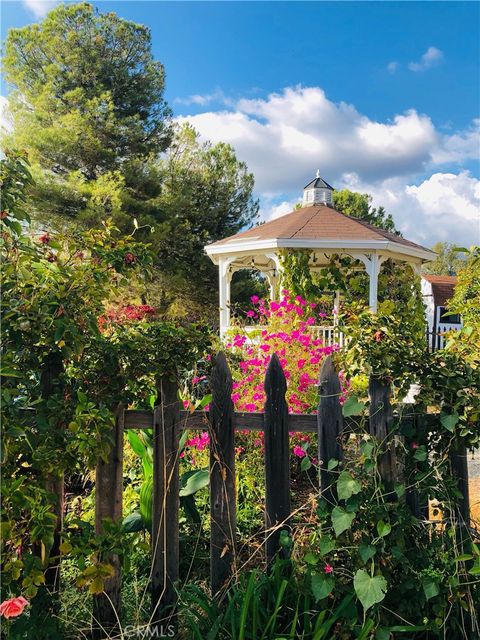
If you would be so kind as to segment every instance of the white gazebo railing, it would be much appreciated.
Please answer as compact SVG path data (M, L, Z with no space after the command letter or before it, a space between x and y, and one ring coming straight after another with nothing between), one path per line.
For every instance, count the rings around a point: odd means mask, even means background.
M324 346L328 346L339 345L341 348L345 343L345 337L343 332L339 331L338 327L334 325L326 326L314 326L307 327L315 339L321 339ZM261 331L266 328L265 325L250 325L239 327L233 325L228 328L228 331L233 331L238 328L238 332L246 334L250 342L255 342L260 335Z

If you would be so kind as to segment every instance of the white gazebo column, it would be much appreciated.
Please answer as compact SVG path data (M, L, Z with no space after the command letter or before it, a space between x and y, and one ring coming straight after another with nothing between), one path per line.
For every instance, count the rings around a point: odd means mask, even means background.
M275 299L277 291L277 286L281 279L281 264L280 257L275 253L269 253L265 255L273 262L275 266L273 271L266 272L265 274L269 283L269 287L270 301L276 300Z
M234 261L235 257L221 257L219 260L219 304L220 314L219 321L220 337L223 338L230 325L230 307L231 285L232 274L230 268L231 263Z
M388 257L375 254L366 255L362 254L357 257L364 262L369 278L369 307L372 312L376 313L378 308L378 278L381 265Z

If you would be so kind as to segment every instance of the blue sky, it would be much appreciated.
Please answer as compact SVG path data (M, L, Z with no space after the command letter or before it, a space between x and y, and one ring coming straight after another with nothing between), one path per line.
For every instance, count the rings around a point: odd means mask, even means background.
M317 168L334 185L373 193L375 204L384 204L392 213L406 236L429 245L439 239L468 243L479 241L480 183L478 129L480 110L480 3L473 2L94 2L102 10L114 11L123 17L146 24L151 28L154 55L165 64L167 75L166 97L180 121L189 120L205 139L229 141L255 174L257 192L265 219L287 212ZM2 3L2 39L9 27L27 24L42 17L50 5L39 0Z

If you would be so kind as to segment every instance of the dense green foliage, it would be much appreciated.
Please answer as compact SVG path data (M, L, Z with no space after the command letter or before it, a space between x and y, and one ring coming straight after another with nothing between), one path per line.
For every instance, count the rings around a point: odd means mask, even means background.
M437 242L432 247L432 251L437 252L437 257L432 261L424 265L422 268L423 273L438 275L455 275L465 265L465 253L459 249L455 244L448 242Z
M56 623L43 584L50 565L58 563L58 552L76 557L78 585L87 586L92 594L101 590L112 569L104 560L106 554L121 547L118 526L107 527L104 535L94 534L91 523L75 519L61 532L64 542L59 550L55 532L61 527L57 487L65 475L67 483L89 472L110 450L114 410L118 403L134 402L145 406L155 394L155 384L160 376L176 376L178 369L191 367L206 344L205 333L189 326L182 327L148 318L139 322L119 324L108 308L123 291L134 273L138 279L146 277L152 261L149 247L130 236L124 237L107 221L103 228L66 235L44 233L38 239L30 236L25 211L25 189L31 182L27 160L10 153L1 163L0 175L4 197L1 221L2 275L2 402L3 424L2 491L2 585L6 596L20 592L32 600L31 624L36 637L54 638Z
M391 214L387 214L383 206L376 208L371 206L372 196L368 194L362 194L358 192L353 192L347 189L333 191L333 200L335 208L345 214L357 218L361 219L377 227L384 229L397 235L401 235L395 226L393 218Z
M150 33L146 27L120 18L115 13L101 13L88 3L55 7L42 22L8 32L4 62L5 72L13 90L8 98L13 120L13 131L6 136L5 145L28 150L35 183L30 192L35 217L48 229L74 225L98 227L108 216L123 233L130 233L136 218L140 227L139 239L147 239L155 247L156 295L152 301L174 315L181 313L182 301L193 296L192 314L197 316L213 306L206 294L217 287L216 270L202 250L205 244L235 233L255 219L259 204L252 198L253 178L244 163L238 161L231 145L202 143L191 126L173 126L163 95L165 79L164 67L152 57Z

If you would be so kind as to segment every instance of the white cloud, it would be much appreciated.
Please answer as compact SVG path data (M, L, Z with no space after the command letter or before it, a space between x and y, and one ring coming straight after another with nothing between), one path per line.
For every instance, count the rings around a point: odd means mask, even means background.
M6 97L0 95L0 132L10 132L12 128L12 120L10 115L8 111L8 101Z
M400 64L396 61L391 61L387 66L387 68L388 72L392 74L396 72L400 66Z
M23 0L23 5L37 18L42 18L53 8L58 4L59 4L60 0Z
M408 67L411 71L418 72L425 71L433 67L438 65L444 58L443 52L436 47L430 46L425 53L421 56L420 61L416 62L409 62Z
M285 200L275 203L271 198L264 196L261 200L260 205L259 218L264 221L268 221L282 216L292 211L300 200L300 198Z
M190 105L192 104L200 106L205 106L214 102L219 102L227 106L232 104L232 101L226 97L224 93L220 89L216 89L215 91L209 94L194 94L189 96L185 98L175 98L174 102L179 104Z
M373 197L373 206L384 206L387 211L392 214L397 226L406 238L431 247L438 240L455 242L468 247L472 244L480 244L480 182L467 171L456 173L435 173L417 184L410 184L402 178L392 178L373 184L363 183L356 174L344 175L339 186L362 192L370 193Z
M464 131L445 132L435 127L429 116L411 109L382 122L366 117L351 104L331 102L321 88L296 86L260 99L243 99L222 111L209 111L177 119L190 122L206 140L229 142L233 145L239 158L247 163L256 180L256 192L261 198L261 219L270 219L288 212L301 197L303 187L319 168L322 176L337 188L346 187L373 194L377 206L383 204L394 217L406 237L429 245L449 234L458 242L467 242L473 237L471 209L477 205L470 185L478 183L473 177L461 172L463 162L478 156L479 142L478 120ZM432 198L426 198L428 185L439 193L440 208L435 208ZM451 173L438 173L446 168L450 172L455 165L457 170ZM469 216L468 220L462 217L465 210Z
M454 163L461 162L467 159L477 160L480 155L480 117L473 120L471 126L466 130L443 136L440 144L438 148L432 152L432 161L439 164L446 163Z
M271 94L265 99L242 99L230 110L205 112L179 118L190 122L204 138L214 141L226 141L234 146L240 158L246 162L255 175L257 188L261 192L287 192L297 190L316 168L333 181L345 173L356 173L369 182L399 175L413 175L427 171L434 163L454 161L458 162L473 156L477 133L474 129L450 135L443 135L437 130L428 116L412 110L394 115L386 123L372 120L357 111L354 105L329 101L322 89L317 87L295 87Z

